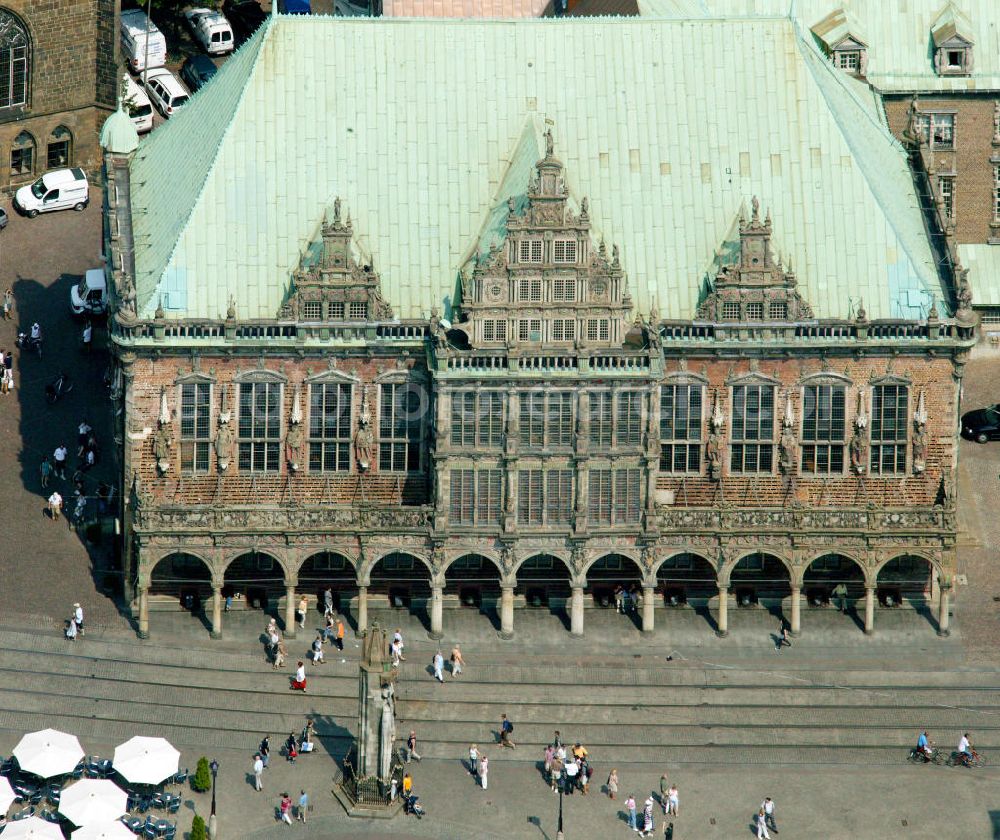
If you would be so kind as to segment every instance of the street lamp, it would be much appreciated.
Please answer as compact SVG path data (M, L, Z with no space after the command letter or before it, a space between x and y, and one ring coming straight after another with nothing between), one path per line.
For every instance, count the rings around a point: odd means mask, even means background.
M563 789L561 785L558 792L559 794L559 807L557 833L556 836L557 840L563 840L564 837L563 832Z
M216 782L219 766L219 762L214 759L210 764L210 768L212 775L212 797L211 810L209 824L209 836L214 840L217 836L216 798Z

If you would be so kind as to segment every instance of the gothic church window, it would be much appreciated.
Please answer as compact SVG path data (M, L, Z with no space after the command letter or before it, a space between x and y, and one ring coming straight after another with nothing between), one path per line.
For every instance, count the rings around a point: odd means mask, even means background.
M872 475L883 474L896 474L905 472L906 465L908 395L908 388L904 385L876 385L872 389L870 467Z
M29 80L29 38L26 28L10 11L0 10L0 108L11 108L26 105Z
M30 175L33 171L35 147L35 140L29 132L21 131L15 139L11 150L10 169L10 175Z
M845 409L846 387L837 385L816 385L805 387L803 391L803 406L801 464L802 472L814 474L838 474L843 472L844 465Z
M730 470L735 473L771 472L773 467L774 433L774 387L769 385L742 385L733 387L733 414Z
M282 387L280 383L268 382L244 382L239 384L239 420L238 424L239 450L239 467L240 471L263 472L277 472L280 468L280 443Z
M181 470L187 472L209 472L211 438L210 419L210 401L211 387L210 383L186 383L181 386L180 440Z
M379 470L391 472L418 472L421 466L422 417L424 405L420 390L412 383L381 384L380 398L379 451Z
M59 125L52 133L48 139L47 146L47 168L51 169L70 166L72 159L72 134L65 126Z
M346 472L351 470L351 456L352 385L344 383L312 383L310 387L309 436L309 471L314 472Z
M702 385L664 385L661 390L660 431L660 471L671 473L698 473L700 469L702 426Z

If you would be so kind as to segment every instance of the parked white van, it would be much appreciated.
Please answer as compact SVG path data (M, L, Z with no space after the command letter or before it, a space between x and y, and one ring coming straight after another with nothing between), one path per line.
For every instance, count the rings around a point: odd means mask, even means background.
M83 279L79 284L72 287L70 291L70 302L71 310L74 315L99 315L106 312L108 303L106 279L104 270L100 268L87 270Z
M29 218L35 218L39 213L72 208L80 212L89 204L89 187L85 173L79 168L55 170L47 173L32 184L18 189L13 200L14 207Z
M139 73L147 67L147 24L149 41L148 48L148 67L165 66L167 55L166 42L164 36L152 21L148 20L146 14L140 9L122 11L120 17L120 36L123 55L128 63L129 69L134 73Z
M194 36L209 55L222 55L233 51L234 47L233 32L227 19L221 13L205 8L195 8L185 12L184 16Z
M148 95L129 75L123 74L124 95L122 104L133 122L138 133L149 132L153 127L153 107Z

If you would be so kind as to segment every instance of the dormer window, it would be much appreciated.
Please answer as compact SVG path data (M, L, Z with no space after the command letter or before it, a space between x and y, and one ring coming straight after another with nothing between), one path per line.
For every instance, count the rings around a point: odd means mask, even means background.
M941 12L931 25L931 34L935 49L934 63L937 75L969 75L972 71L972 52L973 42L967 35L973 30L969 20L954 4L949 3Z
M543 260L543 239L526 239L519 242L519 263L541 263Z
M960 72L964 71L965 63L965 50L947 50L945 53L947 58L946 69L950 72Z
M861 59L862 54L860 50L839 50L835 52L835 63L838 68L854 75L860 75Z
M832 12L812 27L811 31L820 43L824 51L830 58L835 67L854 76L862 76L866 75L867 53L867 39L861 35L857 22L841 7Z

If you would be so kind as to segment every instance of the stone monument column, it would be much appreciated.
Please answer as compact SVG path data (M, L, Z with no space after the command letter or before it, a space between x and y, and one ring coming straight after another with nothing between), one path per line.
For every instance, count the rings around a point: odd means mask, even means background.
M439 586L431 586L430 614L430 637L435 640L440 640L443 636L443 587Z
M950 594L952 585L950 581L942 579L940 585L938 622L938 635L942 637L946 637L950 635Z
M570 613L571 625L571 634L577 636L582 636L584 632L584 594L583 587L579 586L573 586L571 592L571 609Z
M654 627L655 587L643 585L643 592L642 617L642 633L653 633Z
M140 639L149 639L149 623L148 606L149 586L148 582L140 582L139 591L139 606L138 635Z
M285 636L290 639L296 639L296 623L295 619L296 603L296 587L295 582L286 582L285 601Z
M212 581L212 621L211 638L216 639L222 639L222 583L217 581Z
M357 628L357 633L360 635L367 626L368 618L368 607L367 600L368 586L359 586L358 599Z
M870 635L874 632L874 612L876 587L872 585L867 585L865 592L865 607L864 630L865 634Z
M790 632L793 637L800 636L800 621L801 599L801 587L792 585L791 590L791 612L790 623L791 625Z
M729 587L719 585L719 597L717 627L717 635L722 638L728 636L728 609Z
M500 637L503 639L508 640L513 638L514 608L514 585L501 585L500 617L501 624Z

